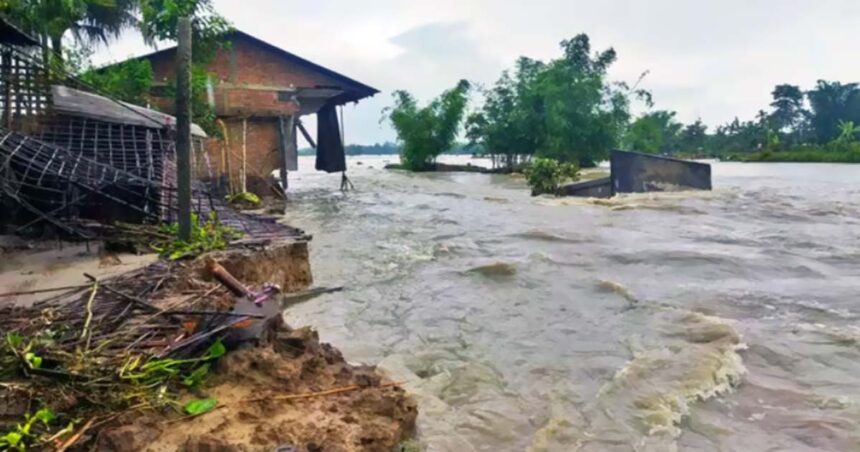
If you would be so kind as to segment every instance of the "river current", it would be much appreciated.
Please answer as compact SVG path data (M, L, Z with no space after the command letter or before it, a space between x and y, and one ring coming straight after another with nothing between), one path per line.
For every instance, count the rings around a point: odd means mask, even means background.
M291 174L291 201L284 221L312 233L311 262L317 286L345 286L345 290L295 306L286 313L290 324L315 326L324 340L337 346L350 361L376 364L416 395L419 404L418 439L431 451L672 451L860 451L860 166L819 164L765 164L713 163L714 191L629 195L606 200L530 197L523 180L509 176L460 173L414 174L382 169L383 162L397 157L351 157L349 175L356 190L340 193L340 176L312 172L313 160L301 158L301 172Z

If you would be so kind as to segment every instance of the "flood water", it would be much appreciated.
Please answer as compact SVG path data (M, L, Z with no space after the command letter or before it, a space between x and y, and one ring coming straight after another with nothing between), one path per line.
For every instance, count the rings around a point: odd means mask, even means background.
M817 164L764 164L714 163L714 191L634 195L607 200L531 198L522 179L476 174L412 174L382 170L382 161L397 157L351 157L349 174L357 190L339 193L340 175L313 173L311 159L302 159L303 172L291 175L292 200L285 221L313 233L311 256L316 285L347 287L344 292L323 296L289 310L289 323L313 325L351 361L377 364L418 396L420 441L433 451L579 450L584 451L754 450L759 451L860 451L860 166Z

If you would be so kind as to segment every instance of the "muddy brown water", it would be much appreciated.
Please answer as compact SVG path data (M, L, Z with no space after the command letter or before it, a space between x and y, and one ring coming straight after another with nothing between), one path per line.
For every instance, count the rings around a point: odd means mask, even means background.
M852 451L860 448L860 165L714 163L714 191L634 195L608 200L531 198L521 179L483 174L410 174L380 169L389 157L351 157L349 174L357 189L345 195L337 191L341 177L311 172L313 160L301 159L303 171L291 175L292 202L285 220L312 233L312 266L317 285L346 285L346 290L290 308L289 322L312 325L352 361L378 364L419 397L419 440L433 451L561 450L604 451L729 450Z

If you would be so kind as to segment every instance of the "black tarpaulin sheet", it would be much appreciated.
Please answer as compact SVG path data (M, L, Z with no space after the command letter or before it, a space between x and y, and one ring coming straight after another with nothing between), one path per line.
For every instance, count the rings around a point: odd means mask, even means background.
M329 104L322 107L317 114L317 148L316 169L320 171L325 171L329 173L346 171L345 149L341 138L340 129L335 105Z

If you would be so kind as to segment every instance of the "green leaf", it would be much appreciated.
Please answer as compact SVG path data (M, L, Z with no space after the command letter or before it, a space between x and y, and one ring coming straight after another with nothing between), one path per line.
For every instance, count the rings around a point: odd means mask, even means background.
M210 367L211 366L207 363L197 368L190 374L183 379L183 384L187 386L195 386L200 384L208 373Z
M7 339L7 343L13 348L17 348L23 343L24 339L23 337L17 334L12 333L8 333L6 339Z
M34 353L28 351L24 357L26 361L30 366L32 368L36 369L40 368L42 363L43 359Z
M222 357L226 352L226 348L220 339L217 339L210 347L206 354L209 359L214 359Z
M51 409L47 407L43 407L34 414L33 418L42 422L46 426L52 422L56 417L55 413Z
M194 400L186 404L184 408L189 415L196 416L203 414L212 410L217 404L216 399L212 398L208 398L206 399Z
M20 445L22 439L23 439L22 435L16 432L8 432L7 434L0 438L0 445L7 445L13 447Z

